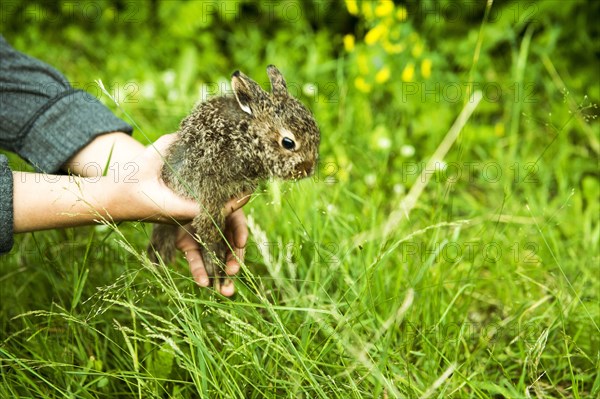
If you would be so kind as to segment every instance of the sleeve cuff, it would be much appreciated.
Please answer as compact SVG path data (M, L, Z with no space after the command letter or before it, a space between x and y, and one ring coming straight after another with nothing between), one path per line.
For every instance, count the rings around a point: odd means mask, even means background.
M107 108L94 97L84 91L78 90L68 90L48 102L32 119L28 125L29 129L22 144L20 154L26 159L40 172L51 173L57 172L65 162L97 136L106 133L120 131L131 134L133 130L131 126L118 118Z
M10 251L14 244L13 237L13 177L12 172L8 166L8 160L4 155L0 155L0 254L5 253Z

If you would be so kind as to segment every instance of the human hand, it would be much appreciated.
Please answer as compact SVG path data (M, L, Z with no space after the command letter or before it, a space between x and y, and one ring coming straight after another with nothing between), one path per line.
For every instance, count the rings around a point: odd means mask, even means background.
M194 237L196 233L188 221L197 215L200 206L193 200L193 207L189 207L188 200L183 200L167 187L160 176L163 160L159 154L163 154L176 137L175 133L163 136L144 152L139 159L140 170L149 172L140 174L140 181L144 181L143 192L152 201L158 212L153 215L151 220L161 222L172 220L185 222L177 230L176 247L184 253L194 280L202 287L206 287L211 283L203 261L199 243ZM222 295L227 296L233 295L235 291L233 281L230 277L238 273L243 260L248 234L246 219L241 207L248 202L250 194L242 194L242 198L233 198L224 205L224 212L226 219L224 234L233 252L229 251L226 260L225 275L227 276L219 287ZM141 204L142 209L145 204Z
M248 236L248 230L245 216L241 207L247 202L249 195L240 200L233 199L229 201L225 208L226 212L229 211L226 217L226 223L224 234L233 252L229 251L226 258L225 277L223 283L219 286L221 294L228 297L233 295L235 291L233 281L230 277L238 273L240 266L240 262L244 261L245 248ZM176 247L185 254L185 257L189 265L192 276L198 285L206 287L211 283L204 264L200 249L200 245L193 236L195 232L190 223L179 228L177 234Z
M117 190L111 188L116 185L112 183L108 189L101 189L106 195L110 204L106 207L113 220L139 220L172 223L178 223L176 247L184 253L194 279L200 286L208 286L210 282L201 256L200 245L194 238L194 232L189 222L199 213L199 207L196 201L182 198L168 188L160 176L165 152L171 143L177 138L176 134L165 134L150 146L144 148L138 141L123 133L117 132L98 137L91 143L72 158L64 167L72 172L92 177L97 175L89 172L99 171L99 168L90 168L85 165L93 164L102 165L106 164L106 158L110 156L111 162L108 169L108 176L101 178L116 182ZM249 194L241 199L232 199L225 205L226 225L224 233L233 251L227 255L225 275L231 277L238 273L243 260L248 233L246 219L241 208L249 200ZM231 296L235 291L231 278L226 278L220 289L223 296ZM131 175L131 166L135 167L135 174Z
M161 171L163 164L163 157L170 144L177 138L177 134L168 134L161 137L151 145L145 148L133 161L122 164L121 167L125 170L129 168L129 172L122 172L122 176L131 176L116 180L122 194L114 197L118 201L109 207L117 214L115 219L126 220L138 220L150 222L186 224L194 218L199 212L199 206L196 201L181 197L170 189L161 178ZM132 167L136 169L132 175L131 171Z
M174 134L163 136L150 147L145 148L138 142L124 133L116 132L99 137L79 152L64 165L64 169L70 171L71 175L41 175L24 172L13 172L14 233L18 233L56 228L78 226L96 223L100 220L123 221L137 220L166 222L185 224L194 218L199 212L199 207L196 201L180 197L165 185L160 176L163 162L161 154L176 137ZM102 171L108 157L111 162L107 167L108 173L105 177Z

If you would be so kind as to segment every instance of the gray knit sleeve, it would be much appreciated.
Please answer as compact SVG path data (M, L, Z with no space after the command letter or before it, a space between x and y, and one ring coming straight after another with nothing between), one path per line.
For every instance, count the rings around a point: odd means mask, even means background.
M96 98L81 90L75 90L61 73L43 62L16 51L0 35L0 147L13 151L32 164L38 171L48 173L56 172L72 156L98 135L115 131L132 132L131 126L118 118Z
M129 133L133 130L130 125L118 118L107 108L94 97L83 91L74 89L62 74L45 63L21 53L12 48L0 34L0 147L16 153L29 162L40 172L51 173L58 171L65 162L98 135L118 131ZM6 157L0 154L0 253L9 252L13 244L13 177Z
M10 251L13 245L13 176L8 164L6 156L0 154L0 254Z

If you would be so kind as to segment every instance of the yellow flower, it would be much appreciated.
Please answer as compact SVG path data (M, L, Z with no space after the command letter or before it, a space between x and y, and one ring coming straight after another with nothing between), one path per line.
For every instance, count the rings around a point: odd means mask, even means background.
M387 32L387 27L383 24L378 24L368 32L365 36L365 43L368 45L372 45L379 41L379 39L383 37Z
M335 166L335 169L331 170L332 168L327 169L329 175L324 177L327 179L331 179L334 181L336 179L340 181L345 182L349 180L349 172L352 168L352 165L343 149L339 149L335 152L337 152L336 157L331 157L326 158L323 164L325 169L328 165Z
M422 61L421 66L421 74L423 78L427 79L431 76L432 62L430 59L426 58Z
M383 49L389 54L396 54L400 53L405 50L405 45L402 43L393 43L387 40L384 40L382 44Z
M417 42L412 49L412 54L414 58L419 58L423 52L424 47L422 43L421 42Z
M371 6L371 2L369 1L363 1L362 4L362 12L366 20L368 21L373 19L373 10Z
M359 71L361 74L366 75L369 73L369 59L364 53L359 55L357 60Z
M345 0L346 7L348 11L351 15L358 15L359 9L358 11L358 7L357 0Z
M352 165L345 167L341 167L337 174L338 180L342 182L347 182L349 179L349 174L348 170L350 169Z
M396 12L396 19L401 22L406 20L408 15L407 12L406 8L403 6L399 6Z
M391 72L389 67L385 66L380 71L379 70L375 76L375 80L376 82L381 84L386 82L390 78Z
M394 7L394 3L390 0L380 0L375 8L375 14L376 16L381 18L389 15L393 13Z
M410 82L413 80L414 76L414 68L415 70L413 63L408 63L405 67L402 73L401 78L404 82Z
M505 132L505 128L503 123L499 122L497 122L494 126L494 132L496 136L504 136Z
M355 44L355 39L354 35L350 34L346 34L343 38L343 41L344 47L347 52L351 52L354 50Z
M362 92L365 93L369 93L371 90L371 84L367 83L363 77L357 77L354 82L356 88Z

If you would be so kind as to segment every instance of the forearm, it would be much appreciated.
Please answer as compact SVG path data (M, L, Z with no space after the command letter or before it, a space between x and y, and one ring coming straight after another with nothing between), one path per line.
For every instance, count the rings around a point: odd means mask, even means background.
M109 178L103 177L89 179L80 177L48 175L20 172L13 172L14 182L14 232L18 233L56 228L78 226L92 224L103 219L116 220L135 218L135 215L127 215L122 212L123 208L117 205L119 196L118 186L111 184Z
M167 134L154 143L152 147L146 148L135 158L121 150L117 155L118 160L135 166L134 171L128 170L126 175L115 175L114 171L123 172L115 167L113 173L102 177L100 173L89 173L90 177L46 175L20 172L13 172L14 184L14 229L15 233L62 227L69 227L95 223L103 218L115 221L137 220L166 223L186 223L195 217L199 211L198 204L194 201L181 198L168 188L159 176L162 163L161 154L176 137ZM91 153L85 154L80 152L71 162L95 162L99 160ZM123 145L119 148L135 151L138 142L132 139L120 136L117 140L123 140ZM94 142L93 147L99 152L98 142ZM81 172L73 169L74 173Z
M115 221L137 220L166 223L186 223L198 214L198 204L194 201L181 198L169 189L160 178L160 169L162 165L161 155L177 136L165 135L148 148L124 133L116 132L100 136L70 159L63 167L68 168L72 174L68 176L47 175L21 172L13 172L14 182L14 233L64 227L71 227L96 223L103 219ZM106 176L100 176L109 158L112 166ZM103 166L86 167L92 163ZM79 177L79 173L88 177Z
M100 176L106 168L106 175L112 177L114 181L123 179L134 171L137 166L131 163L140 154L145 150L145 146L127 134L122 132L114 132L101 135L97 137L85 147L78 152L63 165L63 169L75 175L88 176Z

